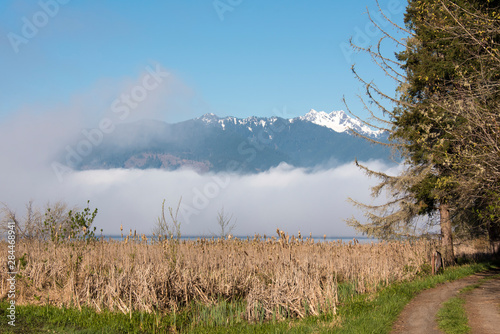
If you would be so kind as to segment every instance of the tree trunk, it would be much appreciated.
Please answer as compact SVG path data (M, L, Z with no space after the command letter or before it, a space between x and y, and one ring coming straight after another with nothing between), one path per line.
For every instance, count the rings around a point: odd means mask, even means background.
M439 208L440 212L440 222L442 238L443 258L446 264L450 264L455 263L453 246L452 229L449 211L449 206L446 204L441 204Z

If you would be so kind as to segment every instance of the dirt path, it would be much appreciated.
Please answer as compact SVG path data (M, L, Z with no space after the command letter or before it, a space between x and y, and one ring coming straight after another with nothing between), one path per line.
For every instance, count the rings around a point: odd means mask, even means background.
M468 292L465 297L466 301L465 307L469 321L469 325L471 328L471 334L491 334L500 333L500 277L496 276L483 282L480 287ZM488 277L500 273L500 271L484 273L484 277Z
M443 302L456 295L460 289L472 284L478 283L479 279L498 274L498 271L490 271L485 273L481 273L452 282L442 284L433 289L425 290L412 300L404 309L399 318L394 325L392 333L418 334L425 333L431 334L433 333L437 334L441 333L437 326L435 319L438 311L441 307ZM467 296L467 309L472 333L484 334L495 333L500 333L500 310L499 306L500 290L500 279L493 279L482 283L481 287L470 292Z

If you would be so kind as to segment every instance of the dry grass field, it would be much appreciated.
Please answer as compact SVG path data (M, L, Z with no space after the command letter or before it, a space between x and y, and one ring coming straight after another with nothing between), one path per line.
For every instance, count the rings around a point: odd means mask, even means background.
M108 309L128 313L135 310L151 312L174 312L191 303L214 305L220 302L243 301L247 308L241 316L250 320L305 316L336 312L340 294L370 292L390 283L413 278L427 264L433 245L424 241L360 244L356 242L314 242L314 240L291 237L281 232L278 238L263 238L259 236L246 240L205 239L194 241L179 241L175 240L153 241L143 237L127 237L123 241L103 240L88 243L84 241L68 242L48 242L19 240L16 246L19 270L16 283L17 303L46 304L72 306L88 306L98 310ZM6 298L8 282L3 278L0 287L0 299ZM0 243L0 257L7 259L7 243ZM2 273L8 271L5 262L1 269Z

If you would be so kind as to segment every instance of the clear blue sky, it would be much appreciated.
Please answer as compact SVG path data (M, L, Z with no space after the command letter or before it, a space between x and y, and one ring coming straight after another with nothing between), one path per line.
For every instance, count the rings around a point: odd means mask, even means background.
M375 9L375 0L338 1L334 0L240 0L156 1L6 0L0 2L0 86L0 120L22 110L49 109L56 106L63 107L79 100L93 100L95 92L106 91L109 95L94 98L103 103L89 104L85 108L106 108L123 90L122 82L137 82L147 67L158 64L175 77L173 93L177 98L175 103L156 104L157 108L180 109L168 111L176 115L165 120L174 121L191 118L209 112L222 116L270 116L286 107L287 116L292 117L305 114L311 108L328 111L343 109L342 96L346 95L355 110L362 108L355 100L355 94L362 89L350 71L351 62L357 61L368 76L376 76L372 65L341 50L352 35L363 43L375 43L380 34L369 36L366 8ZM402 21L406 0L380 0L380 6L398 22ZM35 26L36 32L29 29L31 24ZM381 81L390 88L390 83Z

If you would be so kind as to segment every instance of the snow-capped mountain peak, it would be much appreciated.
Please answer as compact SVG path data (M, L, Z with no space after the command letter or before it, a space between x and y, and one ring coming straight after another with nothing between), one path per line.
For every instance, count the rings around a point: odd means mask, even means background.
M218 116L213 113L207 113L197 119L200 119L206 123L210 123L219 121L221 119Z
M349 116L343 110L333 111L330 114L323 111L318 111L311 109L306 115L293 118L288 120L291 123L298 121L310 122L311 123L328 128L338 133L348 133L350 129L351 129L361 134L373 137L378 137L382 132L370 128L359 120ZM208 113L198 118L206 124L218 124L225 130L227 125L232 125L236 126L243 125L249 129L249 131L253 131L253 128L266 128L277 120L277 117L265 118L253 116L242 119L231 116L221 118L212 113Z
M360 121L347 115L343 110L335 111L330 112L332 113L327 113L323 111L317 111L312 109L305 115L297 118L304 121L308 121L315 124L329 128L336 132L342 133L343 132L347 132L351 129L365 135L374 136L378 136L381 132L372 129L364 124Z

